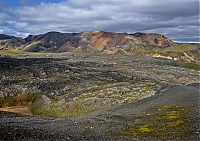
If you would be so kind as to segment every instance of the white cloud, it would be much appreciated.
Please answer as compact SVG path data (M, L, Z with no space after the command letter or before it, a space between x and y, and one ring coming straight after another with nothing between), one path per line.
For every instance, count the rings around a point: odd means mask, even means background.
M35 5L23 5L14 9L9 10L0 12L0 26L5 26L11 28L17 32L24 33L36 34L43 33L50 31L71 32L76 32L96 30L96 29L109 31L122 32L135 32L139 31L154 32L160 33L165 35L171 37L179 36L179 34L186 36L191 36L191 34L198 37L198 33L194 30L198 31L199 21L199 12L198 1L194 0L167 0L163 1L155 0L125 0L127 1L121 0L69 0L59 3L42 3Z

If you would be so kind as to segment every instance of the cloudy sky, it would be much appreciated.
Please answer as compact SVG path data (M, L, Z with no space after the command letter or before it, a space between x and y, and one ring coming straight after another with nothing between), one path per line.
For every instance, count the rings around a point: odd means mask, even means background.
M155 33L159 33L164 35L175 41L182 42L199 42L199 6L200 0L0 0L0 34L6 34L24 37L30 34L34 35L44 33L51 31L68 32L79 32L97 30L101 30L111 32L122 32L133 33L138 32Z

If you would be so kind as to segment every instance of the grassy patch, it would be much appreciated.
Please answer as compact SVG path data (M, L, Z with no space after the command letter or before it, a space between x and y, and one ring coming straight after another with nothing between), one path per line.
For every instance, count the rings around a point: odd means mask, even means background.
M9 56L16 57L20 56L21 52L20 51L16 51L12 50L14 51L10 50L1 50L0 52L0 56Z
M191 43L188 43L184 44L180 44L166 48L165 47L165 51L178 52L185 52L185 51L194 49L198 48L199 44Z
M194 70L198 70L199 72L200 68L200 65L195 63L180 63L180 67L189 69Z
M140 47L136 49L126 51L129 53L129 54L143 56L148 55L152 55L158 53L160 53L162 49L158 47L154 46L151 46L147 47Z

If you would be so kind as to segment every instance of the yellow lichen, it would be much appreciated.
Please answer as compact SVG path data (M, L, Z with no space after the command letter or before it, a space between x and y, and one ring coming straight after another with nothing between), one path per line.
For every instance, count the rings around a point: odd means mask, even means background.
M120 134L133 136L137 137L142 136L151 136L156 137L162 139L176 139L186 134L187 128L187 121L186 119L187 109L185 109L181 107L173 105L164 105L159 107L158 107L151 112L155 112L158 113L154 115L154 114L147 116L136 118L133 122L137 125L131 126L131 124L129 124L129 126L123 129L120 133ZM145 124L139 124L143 122Z
M152 130L151 126L153 126L149 124L145 124L140 126L139 126L137 130L144 133L145 132L151 132Z

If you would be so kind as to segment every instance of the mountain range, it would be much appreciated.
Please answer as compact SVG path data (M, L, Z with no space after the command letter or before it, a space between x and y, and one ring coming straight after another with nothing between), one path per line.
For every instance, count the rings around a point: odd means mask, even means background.
M183 44L177 43L162 35L158 34L142 33L138 32L133 34L123 33L108 32L96 30L91 32L73 33L48 32L47 34L31 35L25 38L16 37L3 34L0 34L0 50L16 50L30 52L53 52L57 53L66 52L80 53L85 52L93 53L110 54L138 55L141 56L149 56L165 58L173 60L179 60L187 62L200 62L200 44Z

